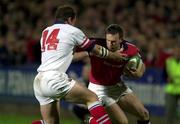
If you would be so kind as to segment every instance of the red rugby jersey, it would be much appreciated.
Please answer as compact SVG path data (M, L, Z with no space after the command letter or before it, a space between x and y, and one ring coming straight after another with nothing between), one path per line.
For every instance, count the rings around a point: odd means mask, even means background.
M103 85L107 85L108 86L113 85L121 81L121 78L120 78L123 72L123 69L127 61L126 62L122 62L120 63L108 60L107 60L90 55L91 67L90 75L89 80L91 82L95 84ZM136 55L138 52L139 54L139 49L134 45L126 41L123 41L120 45L125 49L121 52L126 54L130 57ZM92 38L91 41L106 48L107 48L106 44L106 40L104 39Z

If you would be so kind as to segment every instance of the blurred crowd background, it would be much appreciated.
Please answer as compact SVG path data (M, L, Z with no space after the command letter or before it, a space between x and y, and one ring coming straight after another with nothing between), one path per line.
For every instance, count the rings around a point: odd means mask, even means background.
M180 42L180 0L32 0L28 1L24 0L1 0L0 3L0 49L0 66L16 66L35 65L40 63L40 48L39 41L41 34L42 30L47 26L53 24L54 20L54 13L57 6L63 4L69 4L73 5L76 9L78 14L77 27L81 28L85 33L89 37L104 37L104 31L107 26L112 23L116 23L121 25L125 31L125 39L137 45L140 49L142 53L143 58L147 66L154 67L163 68L165 59L170 55L172 51L171 48L178 42Z

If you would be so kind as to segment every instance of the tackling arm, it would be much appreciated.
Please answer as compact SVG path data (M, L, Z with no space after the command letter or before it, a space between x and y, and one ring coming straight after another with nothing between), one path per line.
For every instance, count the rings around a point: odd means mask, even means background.
M120 53L120 51L112 52L105 48L99 45L95 45L94 48L89 52L92 54L101 58L107 59L119 62L123 61L128 59L125 54Z
M76 62L80 60L86 59L88 57L88 53L85 51L81 51L83 52L75 52L73 56L73 62Z

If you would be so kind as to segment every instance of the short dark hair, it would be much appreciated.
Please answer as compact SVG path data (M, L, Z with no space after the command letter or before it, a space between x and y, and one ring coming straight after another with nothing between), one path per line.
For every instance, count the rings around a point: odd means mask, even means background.
M122 27L117 24L112 24L110 25L106 28L106 32L104 33L109 34L115 34L119 33L119 37L122 38L123 37L123 33L124 33L122 28L120 28Z
M55 16L55 20L58 21L67 21L70 16L73 20L74 19L76 15L76 13L72 6L68 5L62 5L64 6L59 6L56 11Z

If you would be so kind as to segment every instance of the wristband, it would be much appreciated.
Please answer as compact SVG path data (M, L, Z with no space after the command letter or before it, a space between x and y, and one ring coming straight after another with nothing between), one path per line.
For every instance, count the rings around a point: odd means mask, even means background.
M100 49L100 57L103 58L107 57L109 53L109 51L105 48L101 46Z

